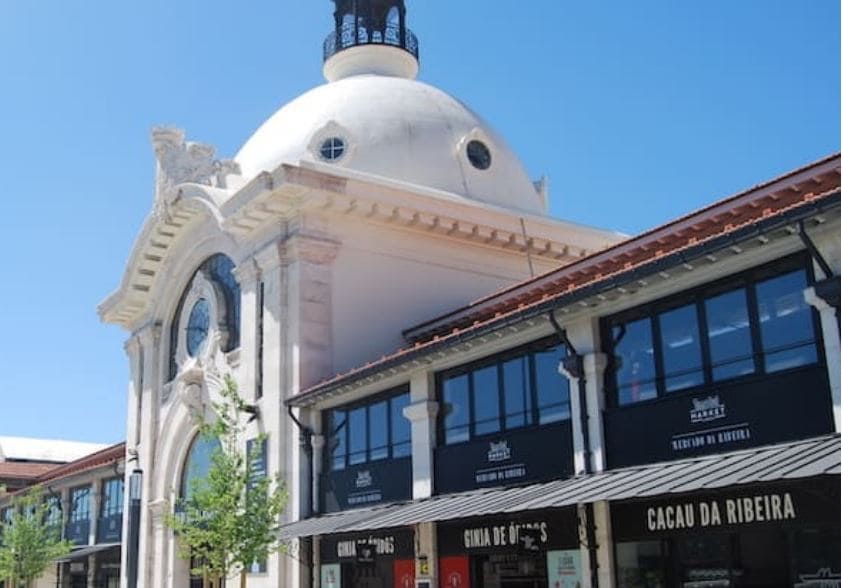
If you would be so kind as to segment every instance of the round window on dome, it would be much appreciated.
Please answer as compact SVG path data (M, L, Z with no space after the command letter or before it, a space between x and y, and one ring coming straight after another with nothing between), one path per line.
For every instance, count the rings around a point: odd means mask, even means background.
M476 168L480 170L485 170L489 168L491 164L491 153L486 144L478 140L472 140L467 143L466 150L467 156L471 164Z
M321 157L326 161L333 162L337 161L345 154L346 148L345 141L339 137L334 136L326 139L321 144L319 152Z

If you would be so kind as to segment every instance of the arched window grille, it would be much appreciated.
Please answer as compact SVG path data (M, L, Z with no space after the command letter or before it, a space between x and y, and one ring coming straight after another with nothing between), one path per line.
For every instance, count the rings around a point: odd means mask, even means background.
M185 300L189 291L193 279L199 272L203 272L207 278L219 286L224 295L227 312L226 325L229 334L225 347L221 351L228 352L239 347L240 339L239 327L240 323L240 287L233 274L235 266L232 260L223 254L215 254L204 261L194 273L182 294L171 322L169 342L169 362L168 381L174 379L178 372L176 355L179 338L179 328Z

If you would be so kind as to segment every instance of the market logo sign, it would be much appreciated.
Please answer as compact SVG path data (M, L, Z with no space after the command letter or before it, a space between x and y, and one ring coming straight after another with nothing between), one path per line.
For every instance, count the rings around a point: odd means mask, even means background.
M726 416L726 406L720 399L719 395L715 395L702 399L692 399L692 407L690 411L690 421L692 424L705 423L725 418Z
M757 495L740 498L727 498L689 502L647 507L645 511L647 530L651 532L682 530L723 526L745 525L764 522L793 520L797 518L796 508L790 492Z
M463 531L463 547L467 550L497 547L519 546L526 550L534 551L538 549L538 543L545 544L548 539L548 526L546 521L529 523L516 523L468 528ZM526 542L522 536L526 536Z
M357 472L357 476L355 481L355 485L357 489L367 488L371 486L373 482L373 478L369 470L362 470Z
M490 446L487 455L488 463L494 463L511 460L512 453L507 440L497 442L490 442Z

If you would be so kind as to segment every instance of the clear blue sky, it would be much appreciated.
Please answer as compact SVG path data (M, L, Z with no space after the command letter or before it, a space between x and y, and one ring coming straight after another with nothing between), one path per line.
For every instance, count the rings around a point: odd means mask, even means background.
M232 156L255 128L281 105L321 81L321 41L330 29L332 4L326 0L256 0L238 5L218 0L147 0L140 2L41 0L13 0L0 3L0 169L2 176L0 243L7 265L0 295L4 332L0 344L0 435L26 435L110 442L123 438L128 368L122 346L126 333L98 321L95 306L118 285L132 243L151 205L154 168L148 133L156 123L185 127L190 139L215 144L222 156ZM840 9L837 0L735 0L618 2L434 0L408 0L409 24L421 39L421 79L456 95L491 122L521 156L532 176L549 175L553 215L632 234L840 149Z

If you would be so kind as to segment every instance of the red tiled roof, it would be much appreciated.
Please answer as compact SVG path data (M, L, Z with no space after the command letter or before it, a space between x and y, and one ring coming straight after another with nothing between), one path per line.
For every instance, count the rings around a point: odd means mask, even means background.
M524 311L626 275L655 262L738 233L744 229L774 221L813 205L836 199L839 206L840 184L840 157L838 153L742 192L572 263L511 287L408 331L418 333L410 346L317 384L289 399L288 403L295 404L374 372L388 363L399 362L435 346L470 336L485 327L503 323Z
M0 479L12 479L33 480L43 475L60 466L54 463L28 462L11 462L5 461L0 463Z
M126 446L126 442L121 442L96 452L72 462L61 465L39 477L36 482L38 483L54 480L119 462L125 458Z

